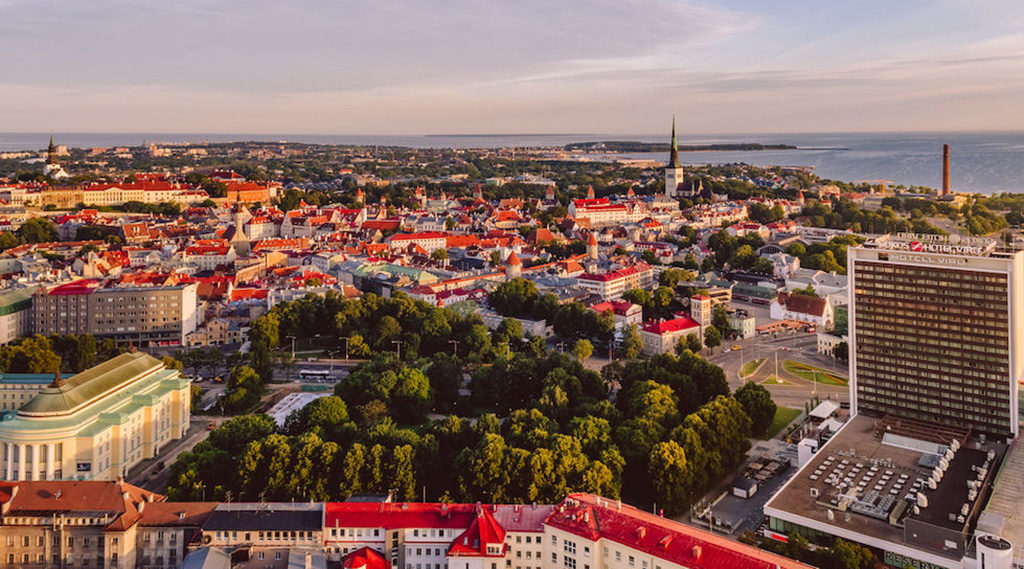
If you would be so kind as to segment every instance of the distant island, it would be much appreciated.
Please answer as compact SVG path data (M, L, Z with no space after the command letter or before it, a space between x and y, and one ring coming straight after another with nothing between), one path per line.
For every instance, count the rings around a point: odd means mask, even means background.
M600 141L596 142L583 142L571 143L564 146L566 150L604 151L613 152L670 152L671 146L667 143L651 143L635 141ZM724 144L690 145L678 145L679 152L712 151L748 151L771 150L796 150L797 146L784 144L736 143L728 143Z

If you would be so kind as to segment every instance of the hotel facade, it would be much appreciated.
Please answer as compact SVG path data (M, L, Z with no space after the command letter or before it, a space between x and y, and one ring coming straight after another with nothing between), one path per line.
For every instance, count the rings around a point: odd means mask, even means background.
M852 412L878 416L896 414L1000 437L1016 437L1019 427L1018 382L1024 379L1024 251L1002 252L995 249L994 242L979 242L975 245L918 241L909 236L903 239L883 239L873 245L848 249L849 291L850 380Z

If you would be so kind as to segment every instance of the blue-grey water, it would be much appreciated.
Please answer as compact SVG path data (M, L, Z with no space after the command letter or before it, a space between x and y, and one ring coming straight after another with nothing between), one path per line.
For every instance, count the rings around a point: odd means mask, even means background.
M885 179L908 185L938 187L941 183L941 146L945 143L951 144L952 184L954 191L991 193L1024 191L1024 132L928 132L922 133L806 133L703 135L679 135L680 145L740 142L778 143L799 146L795 151L685 152L680 157L685 164L716 164L742 162L755 165L813 166L819 176L846 181ZM551 134L463 135L276 135L261 134L57 133L56 143L76 147L105 147L117 145L139 145L145 142L223 142L249 140L336 144L385 145L433 148L553 147L573 142L608 140L633 140L647 142L667 142L668 135ZM0 151L44 148L48 142L48 133L0 133ZM630 157L664 160L668 156L642 153Z

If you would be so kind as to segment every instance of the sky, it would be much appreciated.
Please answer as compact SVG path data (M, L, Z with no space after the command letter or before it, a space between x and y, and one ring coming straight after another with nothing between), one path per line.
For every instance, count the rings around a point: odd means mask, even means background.
M0 0L0 131L343 134L560 133L647 134L664 132L675 114L682 133L1024 130L1024 3L1020 0L695 1L683 0L323 0L169 1Z

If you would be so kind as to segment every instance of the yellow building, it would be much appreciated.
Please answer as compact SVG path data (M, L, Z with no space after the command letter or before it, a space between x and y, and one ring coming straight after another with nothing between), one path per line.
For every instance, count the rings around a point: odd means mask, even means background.
M6 480L115 480L142 460L156 456L164 445L183 436L187 430L190 418L190 382L178 371L166 368L160 361L144 353L130 353L121 355L64 380L58 376L19 409L13 418L0 422L0 475Z

